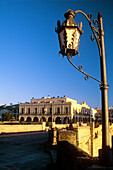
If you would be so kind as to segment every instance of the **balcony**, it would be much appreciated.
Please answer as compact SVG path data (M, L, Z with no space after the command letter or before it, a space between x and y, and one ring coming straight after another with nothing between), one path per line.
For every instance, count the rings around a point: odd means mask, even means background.
M54 116L55 115L61 115L61 113L59 112L55 112Z
M63 112L62 116L63 115L68 115L66 116L70 115L69 112Z
M48 112L46 113L28 113L30 114L26 113L21 114L23 113L19 113L19 115L25 115L38 116L52 116L52 114L52 113ZM53 114L53 116L69 116L71 114L69 112L65 112L61 113L62 112L58 113L60 112L56 112L54 113Z

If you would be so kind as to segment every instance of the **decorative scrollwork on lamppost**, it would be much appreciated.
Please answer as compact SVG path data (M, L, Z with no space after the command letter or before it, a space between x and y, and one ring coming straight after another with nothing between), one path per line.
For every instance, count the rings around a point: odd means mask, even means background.
M100 13L98 13L98 19L94 19L92 24L91 18L92 19L93 18L92 14L90 14L86 15L83 11L79 10L73 11L69 9L64 15L66 19L62 24L61 24L59 20L57 22L57 27L55 30L58 35L59 39L60 46L60 50L59 54L61 54L64 56L62 57L67 56L68 61L78 70L85 75L85 80L87 80L90 78L89 77L99 82L100 83L100 87L102 94L102 154L101 152L102 157L101 157L103 162L106 164L108 164L110 160L110 156L109 152L110 147L109 142L109 128L108 109L108 97L107 92L108 88L106 72L105 52L104 43L104 34L102 17ZM74 18L77 13L80 13L84 15L88 22L93 34L91 35L91 39L92 41L96 41L99 51L100 60L101 72L101 81L88 74L82 70L83 68L83 66L82 65L76 66L75 65L71 60L75 55L79 55L78 48L79 48L80 36L83 32L82 27L82 22L80 23L80 27L78 23L77 25L76 23L73 18ZM97 27L94 26L98 25L97 26Z

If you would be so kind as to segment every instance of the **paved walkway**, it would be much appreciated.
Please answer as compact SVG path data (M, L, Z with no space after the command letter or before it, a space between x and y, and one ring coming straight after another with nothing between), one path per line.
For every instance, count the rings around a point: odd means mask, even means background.
M35 169L40 170L45 170L48 163L52 163L51 162L49 154L45 153L44 150L44 145L47 141L48 137L48 133L46 132L34 132L36 133L25 134L27 133L15 135L0 135L0 169L7 170L13 169L18 170L31 170Z

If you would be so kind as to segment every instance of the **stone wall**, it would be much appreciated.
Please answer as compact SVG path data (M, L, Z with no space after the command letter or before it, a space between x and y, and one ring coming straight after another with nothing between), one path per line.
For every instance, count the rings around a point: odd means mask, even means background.
M89 154L90 154L90 127L88 126L84 127L78 127L78 139L79 145L78 146L82 149Z
M71 130L66 131L62 130L61 130L59 131L58 132L58 141L67 141L76 146L77 145L76 140L76 133Z
M55 127L59 129L61 129L69 127L69 124L55 124L55 122L53 122L53 127Z
M3 133L12 133L27 132L40 131L44 130L48 130L50 127L45 125L47 124L44 122L43 123L39 125L40 124L36 125L38 124L31 125L33 124L27 125L28 124L24 125L18 125L14 124L12 125L8 124L10 125L6 124L8 125L4 124L0 124L0 134ZM55 124L55 122L53 122L53 127L57 127L55 128L61 129L69 127L69 124ZM8 123L10 122L6 122L4 123Z
M73 134L73 131L69 131L69 134L68 131L62 131L60 132L59 130L59 134L60 134L58 138L58 141L68 141L76 146L77 146L89 154L90 156L97 157L99 156L99 149L103 148L102 147L102 127L101 124L98 128L94 128L94 126L90 127L92 126L79 126L75 128L74 129L75 134ZM113 129L113 124L109 127L110 137L110 148L112 147L112 143Z
M0 134L3 133L12 133L27 132L41 131L45 130L46 126L45 128L45 124L41 124L43 125L0 125Z
M93 125L92 130L90 126L88 126L78 127L78 141L79 145L77 145L91 156L96 157L100 156L99 155L99 149L103 148L102 147L102 126L101 124L98 128L94 128L94 127ZM112 147L112 143L113 129L113 123L109 128L109 133L110 131L109 135L110 139L110 148Z

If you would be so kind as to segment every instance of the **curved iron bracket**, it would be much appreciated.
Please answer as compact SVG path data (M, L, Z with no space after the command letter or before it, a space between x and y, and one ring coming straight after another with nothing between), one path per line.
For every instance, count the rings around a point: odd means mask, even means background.
M82 64L81 66L80 64L79 67L75 66L73 63L73 61L72 63L69 56L67 56L68 61L79 71L85 75L86 75L85 78L85 80L89 80L89 77L101 83L101 87L103 84L103 82L102 82L96 78L95 78L92 76L88 74L82 70L83 68Z
M93 25L92 23L90 19L94 17L93 16L90 12L87 16L83 11L79 10L74 11L75 14L80 13L84 15L89 23L91 29L93 33L91 36L91 40L94 41L96 40L98 46L100 57L101 55L101 51L100 36L100 30L99 32L100 28L100 24L98 20L99 19L94 19L93 21ZM95 25L97 25L97 28L94 26Z

